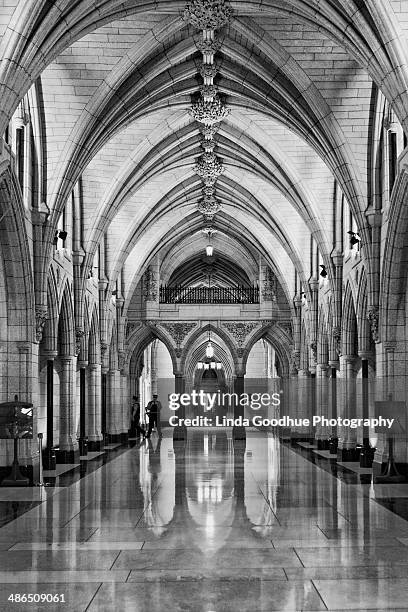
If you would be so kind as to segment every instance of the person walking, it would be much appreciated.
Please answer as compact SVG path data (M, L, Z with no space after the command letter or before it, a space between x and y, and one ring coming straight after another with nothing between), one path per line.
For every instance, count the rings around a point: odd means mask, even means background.
M157 394L153 394L153 399L147 404L146 411L148 415L149 421L148 430L146 436L148 439L152 432L154 426L156 425L157 431L160 438L162 437L160 419L160 412L162 407Z
M138 396L133 396L132 413L132 430L133 428L137 437L141 435L145 436L146 434L145 430L140 426L140 405Z

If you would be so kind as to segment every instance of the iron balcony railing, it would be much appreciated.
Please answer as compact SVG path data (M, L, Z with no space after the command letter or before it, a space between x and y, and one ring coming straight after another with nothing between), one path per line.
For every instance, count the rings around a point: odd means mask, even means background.
M183 304L255 304L259 303L259 287L238 286L234 287L211 287L165 286L160 287L160 303L169 304L174 304L178 303Z

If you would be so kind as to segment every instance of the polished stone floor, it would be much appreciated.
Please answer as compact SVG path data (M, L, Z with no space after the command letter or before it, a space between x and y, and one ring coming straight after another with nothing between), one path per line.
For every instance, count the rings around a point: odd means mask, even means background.
M0 529L0 610L23 610L193 612L226 612L348 610L408 610L408 522L383 501L397 500L404 509L408 485L374 486L369 479L303 449L283 444L270 434L248 431L246 446L232 443L230 430L190 430L187 444L172 441L170 430L166 430L161 444L154 434L152 440L121 451L110 461L82 468L78 476L63 474L41 493L15 492L16 516ZM9 603L10 594L64 594L65 603ZM33 505L18 516L18 503ZM1 499L8 504L13 492L3 492Z

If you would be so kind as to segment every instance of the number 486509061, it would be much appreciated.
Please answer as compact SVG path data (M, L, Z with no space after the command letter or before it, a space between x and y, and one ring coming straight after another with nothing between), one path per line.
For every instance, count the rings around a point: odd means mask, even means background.
M15 603L65 603L65 594L39 593L13 593L8 597L8 601Z

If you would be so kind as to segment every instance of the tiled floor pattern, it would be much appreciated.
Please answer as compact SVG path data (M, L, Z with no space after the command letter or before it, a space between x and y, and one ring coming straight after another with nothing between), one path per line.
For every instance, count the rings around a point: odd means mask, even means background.
M160 446L154 441L127 450L108 463L66 486L45 494L45 501L35 498L37 505L0 529L0 610L130 611L170 612L227 612L347 610L408 610L408 522L375 501L377 494L406 503L408 485L392 485L376 491L372 484L351 484L335 476L268 434L249 432L246 447L232 444L230 432L194 432L186 446L165 435ZM7 602L11 593L64 594L65 603L23 604Z

